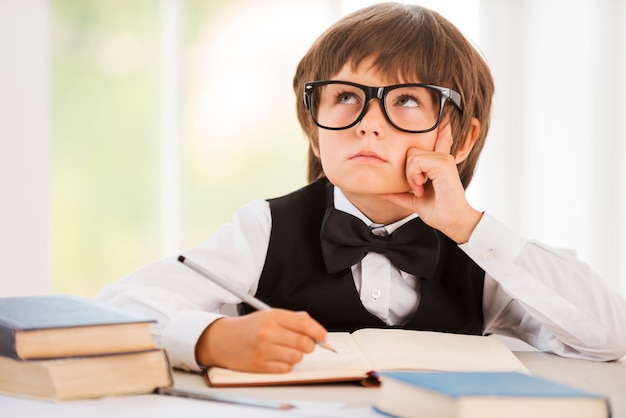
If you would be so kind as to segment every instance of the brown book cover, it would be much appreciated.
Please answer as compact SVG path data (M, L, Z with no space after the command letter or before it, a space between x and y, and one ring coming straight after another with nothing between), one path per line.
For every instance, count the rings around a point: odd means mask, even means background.
M169 360L164 350L154 349L149 351L82 357L74 357L57 359L24 361L0 356L0 393L24 397L29 397L57 401L150 393L156 389L171 386L173 381Z

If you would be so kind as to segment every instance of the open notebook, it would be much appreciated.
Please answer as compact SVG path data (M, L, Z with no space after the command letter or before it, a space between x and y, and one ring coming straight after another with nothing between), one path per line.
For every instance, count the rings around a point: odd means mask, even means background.
M291 372L283 374L257 373L248 373L213 367L206 371L206 379L210 386L242 386L294 384L345 381L360 381L365 384L378 384L375 372L404 369L443 371L516 371L528 374L527 369L505 344L499 338L458 334L392 329L371 329L367 328L351 333L329 332L327 342L338 352L336 353L316 347L314 352L305 356L304 360L295 366Z

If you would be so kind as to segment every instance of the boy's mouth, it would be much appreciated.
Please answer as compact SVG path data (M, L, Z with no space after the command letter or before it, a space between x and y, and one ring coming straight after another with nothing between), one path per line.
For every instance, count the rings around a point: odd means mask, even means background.
M364 150L365 151L360 151L352 156L351 155L350 160L356 161L371 162L385 162L385 160L377 154L375 152Z

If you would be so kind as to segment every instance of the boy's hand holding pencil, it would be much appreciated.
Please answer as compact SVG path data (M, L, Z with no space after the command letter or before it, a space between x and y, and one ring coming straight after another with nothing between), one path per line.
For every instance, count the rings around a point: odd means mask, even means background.
M218 366L235 370L241 370L258 372L285 373L290 371L296 363L300 362L305 354L314 351L317 341L325 341L327 331L305 312L296 312L280 309L257 311L247 315L233 318L227 317L216 320L203 333L196 346L196 358L199 364L207 366Z
M305 354L313 351L316 345L331 351L336 351L325 342L327 330L305 312L295 312L282 309L274 309L262 301L243 291L191 260L181 255L178 261L195 272L235 295L258 311L241 317L233 318L222 318L215 321L205 329L196 344L195 354L197 363L203 366L218 366L235 370L242 370L256 372L264 372L285 373L290 371L296 363L300 362Z

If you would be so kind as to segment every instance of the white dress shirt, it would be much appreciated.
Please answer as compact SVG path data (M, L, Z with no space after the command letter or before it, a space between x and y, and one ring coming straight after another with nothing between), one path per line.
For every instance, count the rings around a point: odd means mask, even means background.
M485 213L467 243L459 247L486 272L483 297L484 332L516 337L541 350L568 357L601 360L614 360L626 354L626 302L618 293L611 290L588 266L569 255L533 241L527 241ZM176 261L177 255L144 267L103 289L95 299L140 312L158 320L153 329L153 336L157 344L167 349L174 366L191 370L200 370L195 361L195 344L206 327L222 315L219 309L226 303L240 303L239 299ZM268 202L259 199L235 211L234 222L226 224L201 245L185 251L184 255L251 294L255 294L264 264L271 231L271 215ZM414 276L397 269L382 255L370 252L352 270L356 287L364 307L389 325L402 324L418 307L420 300L420 280ZM335 207L361 219L369 226L371 222L335 188ZM412 215L384 228L390 233L417 215Z

